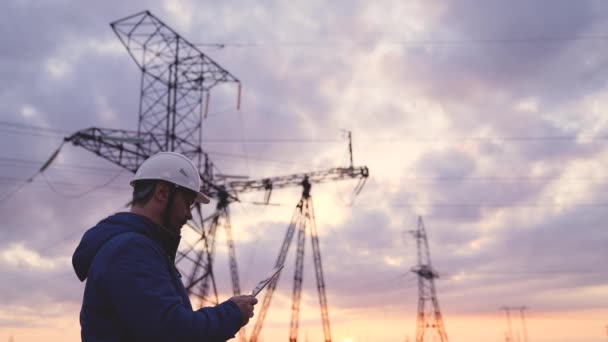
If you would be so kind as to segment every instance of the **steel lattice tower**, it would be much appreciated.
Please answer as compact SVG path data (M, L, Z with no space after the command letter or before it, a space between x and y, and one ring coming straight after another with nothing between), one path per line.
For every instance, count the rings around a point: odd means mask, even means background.
M418 217L418 221L417 230L411 231L417 242L418 265L411 269L418 277L418 308L417 317L416 342L448 342L448 337L443 323L442 316L437 298L434 280L439 277L438 273L432 268L430 254L426 232L422 217Z
M144 159L156 153L163 151L174 151L182 153L193 160L201 172L203 183L202 191L213 197L230 197L214 178L214 166L202 148L202 124L208 103L210 89L222 83L238 83L240 99L240 81L147 10L110 23L111 27L141 71L141 84L137 131L129 131L120 129L90 128L79 131L65 139L75 145L80 146L134 173ZM188 260L193 271L191 279L198 276L193 285L189 283L188 290L193 294L204 293L198 297L212 303L218 301L212 269L213 230L205 229L201 208L198 206L198 218L190 222L201 238L199 242L202 247L191 256L180 253L182 265ZM239 291L237 264L231 260L231 267L234 293ZM216 300L210 300L205 287L208 283L210 277ZM231 257L235 254L233 241L228 241ZM219 210L227 215L227 211ZM210 223L210 228L216 227Z
M268 204L273 190L302 185L309 195L311 184L353 179L359 179L353 194L359 194L369 175L368 167L354 167L352 160L352 139L349 131L350 166L254 180L232 181L214 175L214 165L202 148L202 125L208 109L210 89L222 83L234 83L238 85L237 109L240 105L240 81L147 10L110 23L112 28L141 71L141 87L137 131L91 127L77 132L64 139L76 146L80 146L113 163L132 172L136 171L143 160L160 151L175 151L184 154L193 160L198 166L203 184L201 190L217 201L216 212L204 218L200 204L196 209L197 216L188 224L200 237L196 242L179 251L176 261L184 276L185 286L189 294L199 298L201 306L205 303L218 304L218 294L213 271L217 229L223 227L226 231L233 294L240 294L240 288L235 247L231 232L229 203L239 200L240 192L265 191L264 203ZM313 249L324 331L327 341L331 341L326 299L316 227L309 225L313 239ZM311 196L303 196L296 209L304 217L311 217L314 226L314 216ZM264 312L258 319L251 340L255 342L262 328ZM242 329L239 335L240 342L247 340ZM297 309L291 317L297 317Z
M292 295L292 305L289 338L289 342L298 342L299 317L303 277L305 246L306 237L309 233L311 239L318 294L325 342L331 342L331 334L327 300L326 296L320 248L311 193L311 185L307 177L302 181L303 191L302 196L296 207L275 264L275 268L284 264L294 235L297 229L296 262ZM262 306L251 337L251 342L257 342L266 315L274 292L280 278L280 274L270 282L262 303Z

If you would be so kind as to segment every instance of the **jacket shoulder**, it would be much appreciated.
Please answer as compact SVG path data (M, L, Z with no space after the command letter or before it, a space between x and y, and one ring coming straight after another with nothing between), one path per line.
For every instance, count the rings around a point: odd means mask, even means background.
M126 232L117 235L105 243L100 249L91 267L91 274L103 274L112 263L123 260L126 258L132 258L147 257L164 259L162 249L158 244L148 237L142 234L135 232Z

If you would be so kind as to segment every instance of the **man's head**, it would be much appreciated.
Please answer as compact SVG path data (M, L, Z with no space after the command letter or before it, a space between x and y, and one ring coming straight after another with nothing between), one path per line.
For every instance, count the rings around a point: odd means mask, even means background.
M150 157L141 164L132 181L133 191L132 211L145 215L154 221L177 233L186 222L192 218L191 211L195 203L209 203L209 198L200 192L201 182L198 170L188 158L180 154L172 152L161 152Z

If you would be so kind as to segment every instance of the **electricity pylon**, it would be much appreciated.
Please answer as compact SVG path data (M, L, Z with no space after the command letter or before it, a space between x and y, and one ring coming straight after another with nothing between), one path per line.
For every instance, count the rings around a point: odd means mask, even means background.
M210 90L221 83L234 83L239 85L239 103L240 97L240 81L176 32L147 10L110 23L111 27L141 71L141 84L137 131L91 127L77 132L64 139L75 145L80 146L117 165L134 173L144 159L156 153L163 151L174 151L182 153L194 161L202 176L203 186L201 190L217 199L222 190L216 183L213 173L214 167L208 156L202 149L202 123L208 107ZM210 232L205 227L201 209L197 207L198 217L191 222L203 242L201 255L181 258L193 262L194 274L203 273L198 281L211 277L215 300L209 302L217 302L217 291L210 266L212 261L210 255L214 244L206 239ZM238 279L236 265L236 261L231 261L233 280ZM201 283L201 289L189 288L193 294L206 291L202 287L208 283ZM233 291L238 292L239 284L233 283ZM209 299L202 295L201 300ZM234 245L228 241L229 247Z
M501 310L504 310L506 315L508 326L507 337L507 341L509 342L513 342L513 333L511 321L510 312L510 308L508 307L502 307Z
M418 275L418 307L416 337L416 342L448 342L448 337L444 326L435 288L434 279L439 278L438 273L432 268L430 254L426 232L422 217L418 217L418 221L417 230L411 232L417 242L418 265L412 268L412 272Z
M351 179L360 180L354 190L355 195L360 192L370 172L367 167L354 167L352 160L352 139L349 131L350 166L256 180L232 181L214 174L214 164L202 148L202 123L208 111L210 89L223 83L234 83L238 85L237 110L240 106L240 81L234 76L148 11L144 11L110 23L112 28L141 71L141 87L137 131L93 127L76 132L65 139L76 146L80 146L117 165L134 173L143 160L160 151L175 151L186 155L197 164L203 184L201 190L217 201L216 212L204 218L200 204L196 208L197 215L188 224L200 236L197 242L179 251L176 261L186 276L185 286L189 294L198 297L202 306L206 301L212 304L218 303L218 294L213 271L216 231L222 226L226 231L233 294L240 295L240 288L235 247L231 232L229 204L239 200L239 194L254 191L265 191L264 203L268 204L273 190L307 184L309 192L311 184ZM330 337L322 271L317 276L321 302L325 337ZM316 270L321 270L320 253L317 238L312 240ZM311 203L302 206L312 214L312 199L306 199ZM245 340L243 329L239 335L241 341ZM256 337L262 328L260 323Z
M525 319L525 315L524 313L528 308L524 306L510 307L505 306L500 309L504 310L506 314L508 326L508 332L507 336L509 341L513 342L515 340L513 336L513 331L511 322L511 318L510 311L512 310L516 310L520 311L521 324L523 329L523 334L524 342L528 342L528 336L527 327ZM519 341L519 331L517 340Z
M296 230L298 230L298 242L296 256L296 266L292 296L292 309L289 342L297 342L299 321L299 309L303 276L303 263L306 232L310 231L313 253L313 257L325 342L331 342L331 332L322 266L321 255L311 193L311 186L315 184L352 179L359 179L353 191L353 195L359 195L369 176L369 170L366 166L360 167L354 167L353 163L352 142L352 136L349 131L348 135L349 143L350 165L346 167L333 168L325 170L252 181L236 181L230 182L230 188L237 193L255 190L265 190L265 204L269 201L273 189L278 189L298 185L303 187L302 196L296 207L274 266L283 266ZM280 278L280 274L268 284L268 286L249 342L259 342L261 330L275 290Z
M311 188L311 184L308 178L304 178L302 182L303 190L302 196L296 207L291 221L289 225L282 245L276 261L275 266L280 266L284 264L288 252L295 232L297 230L297 238L296 263L292 295L292 306L289 337L289 342L296 342L298 337L300 303L303 278L303 267L306 235L308 230L311 238L313 253L313 258L320 306L324 337L326 342L331 342L331 336L328 309L327 303L319 242L315 218L312 198L310 192ZM272 296L278 283L280 274L269 283L250 341L257 342L263 323L271 302Z
M523 330L524 342L528 342L528 337L527 326L525 318L525 313L524 313L527 308L523 306L518 308L520 312L520 316L522 323Z

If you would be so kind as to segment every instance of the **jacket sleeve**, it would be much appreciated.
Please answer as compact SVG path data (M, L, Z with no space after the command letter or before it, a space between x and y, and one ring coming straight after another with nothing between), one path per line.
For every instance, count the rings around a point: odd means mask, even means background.
M133 236L122 241L112 253L106 273L103 277L102 285L120 321L124 322L131 337L136 340L149 341L191 341L208 342L225 341L233 337L243 324L242 314L234 302L227 301L216 306L193 312L188 302L186 306L174 286L167 265L166 257L147 237Z

